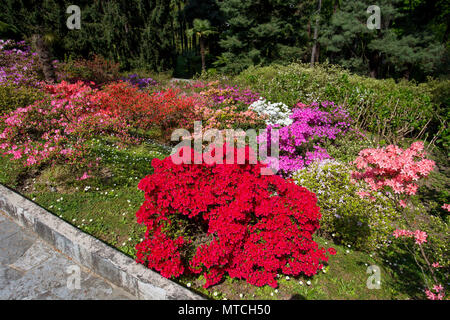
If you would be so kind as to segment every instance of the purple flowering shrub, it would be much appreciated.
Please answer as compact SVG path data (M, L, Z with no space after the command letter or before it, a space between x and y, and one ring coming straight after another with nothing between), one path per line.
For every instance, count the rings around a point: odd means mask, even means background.
M328 140L334 140L341 135L349 131L351 126L352 121L347 111L340 106L336 106L333 102L326 101L319 104L314 102L309 106L298 104L292 111L290 117L293 121L291 125L282 127L278 125L268 125L264 133L258 137L259 142L266 141L269 149L274 139L272 132L276 128L279 133L279 169L283 175L288 175L307 166L313 162L331 158L327 151L323 146Z
M37 54L32 52L30 48L24 41L16 42L12 40L0 40L0 85L13 85L18 86L41 87L43 83L42 82L39 73L39 66Z
M134 86L136 86L140 89L143 89L148 87L157 86L158 82L150 77L146 78L141 78L136 74L131 74L127 76L129 77L123 77L122 80L127 82Z
M211 88L205 91L201 91L200 94L211 99L214 104L219 105L235 105L237 104L250 105L254 102L259 100L260 96L256 93L251 91L251 90L239 88L238 86L230 86L220 87L212 86ZM213 83L210 84L213 85Z

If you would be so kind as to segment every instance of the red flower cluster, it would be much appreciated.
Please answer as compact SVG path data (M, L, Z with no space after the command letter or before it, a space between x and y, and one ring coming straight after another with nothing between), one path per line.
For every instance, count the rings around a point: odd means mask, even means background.
M178 126L184 114L192 109L197 101L195 97L182 96L178 90L171 89L163 90L158 92L150 93L142 90L125 82L118 82L106 86L103 90L99 91L97 95L103 108L115 114L121 118L128 119L129 123L144 129L149 129L152 125L156 124L166 128Z
M165 277L178 276L185 272L203 273L206 279L205 288L218 283L227 272L230 277L245 279L251 284L262 286L267 284L273 287L277 286L276 276L278 272L295 276L301 273L311 276L323 267L322 262L327 262L326 250L318 245L312 238L313 233L318 229L321 216L315 195L306 189L278 176L264 176L260 174L263 164L250 164L251 150L246 146L246 162L242 164L221 164L219 160L227 158L227 153L234 153L235 159L239 150L224 144L220 158L215 147L207 154L196 154L192 149L185 147L178 149L178 156L190 156L192 161L207 157L215 159L211 164L174 164L170 156L164 160L154 159L152 164L156 172L140 181L139 188L145 192L145 201L137 213L137 222L147 226L146 239L137 245L137 261L160 272Z

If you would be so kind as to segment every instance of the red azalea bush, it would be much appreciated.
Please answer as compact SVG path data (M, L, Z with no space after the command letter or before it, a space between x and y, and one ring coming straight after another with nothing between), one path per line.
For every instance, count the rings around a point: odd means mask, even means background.
M138 223L143 224L147 227L145 239L136 246L138 262L158 271L165 277L177 277L186 272L197 274L203 273L206 279L205 288L218 283L227 272L231 278L246 279L248 283L260 286L267 285L277 287L276 273L296 276L302 273L310 277L323 267L322 263L328 261L325 248L319 248L312 236L318 228L321 216L315 195L306 189L278 176L262 176L260 172L264 165L260 163L250 164L250 148L246 146L246 164L222 164L216 159L208 164L174 164L172 156L163 160L155 159L152 162L155 172L140 181L139 188L145 192L145 201L136 214ZM239 150L223 145L223 154L219 157L214 148L207 154L199 155L187 146L179 149L177 155L193 159L204 157L225 159L230 151L236 157Z
M176 127L184 118L184 114L194 107L198 101L195 97L191 97L180 94L180 90L172 89L162 90L158 92L151 93L143 91L136 87L124 82L117 82L107 86L97 94L103 108L123 118L128 120L130 124L144 129L148 129L154 125L159 125L166 129Z

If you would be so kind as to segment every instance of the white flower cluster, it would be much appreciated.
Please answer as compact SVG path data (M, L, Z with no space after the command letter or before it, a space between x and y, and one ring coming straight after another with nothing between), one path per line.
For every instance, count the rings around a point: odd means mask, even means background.
M266 123L269 125L273 125L277 124L283 126L287 126L292 124L292 119L288 118L291 112L288 106L283 103L272 103L261 97L259 100L251 104L249 108L257 113L261 115L266 115L267 117Z

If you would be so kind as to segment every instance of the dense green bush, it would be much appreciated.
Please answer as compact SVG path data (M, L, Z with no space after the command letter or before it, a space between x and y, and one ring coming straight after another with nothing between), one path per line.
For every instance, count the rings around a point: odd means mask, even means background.
M431 124L430 122L431 127L435 128L435 131L439 133L435 139L437 144L442 147L446 151L448 156L450 156L448 153L450 146L450 131L448 127L448 122L450 118L450 80L442 80L430 79L426 84L430 91L432 95L432 100L435 105L435 118Z
M359 187L351 182L350 168L346 165L336 161L325 160L319 163L314 163L308 167L295 173L293 177L296 183L305 187L316 194L318 199L318 204L321 209L322 216L320 229L324 236L331 237L335 240L344 244L349 244L357 249L368 250L387 244L387 240L394 230L394 223L399 218L399 214L394 208L389 200L381 194L377 195L374 201L361 197L357 194Z
M370 133L362 133L358 131L351 131L338 139L334 140L327 141L324 146L330 156L334 159L341 162L348 163L354 161L358 155L361 150L368 148L372 148L377 147L378 144Z
M0 115L14 110L18 108L28 106L36 101L44 98L44 93L38 89L30 87L21 86L10 84L5 84L0 86Z
M369 130L387 141L396 143L403 138L413 134L419 138L423 137L434 115L434 108L435 104L432 100L431 88L426 84L417 84L406 81L396 82L392 79L380 80L354 75L337 66L325 64L319 65L312 69L306 64L293 63L287 66L275 65L260 68L252 67L235 77L234 81L241 85L249 87L258 92L268 100L276 102L283 102L291 106L300 101L307 104L316 101L332 101L345 107L360 128Z

